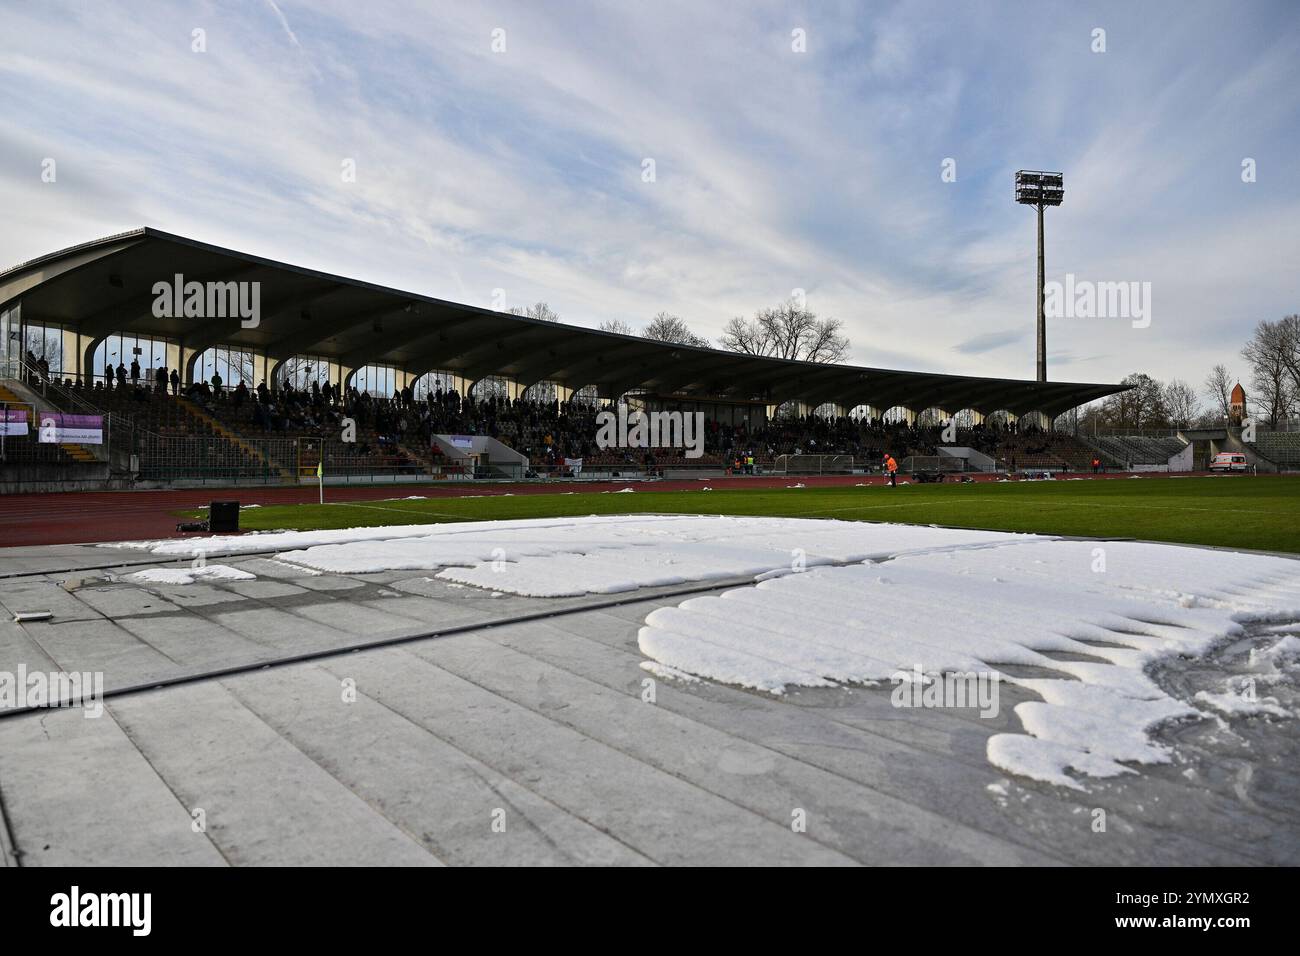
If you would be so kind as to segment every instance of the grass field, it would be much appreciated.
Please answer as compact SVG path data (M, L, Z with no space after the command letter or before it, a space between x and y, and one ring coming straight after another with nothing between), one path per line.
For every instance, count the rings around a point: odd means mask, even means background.
M1087 481L1024 482L852 487L824 487L656 492L651 484L630 484L635 493L506 494L312 505L268 506L241 512L241 527L246 530L321 529L425 523L639 513L715 514L846 519L1116 538L1131 538L1300 553L1300 479L1234 477Z

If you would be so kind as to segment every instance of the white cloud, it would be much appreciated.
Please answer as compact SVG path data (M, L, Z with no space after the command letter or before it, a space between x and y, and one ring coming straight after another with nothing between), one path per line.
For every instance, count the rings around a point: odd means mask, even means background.
M1149 330L1054 323L1049 341L1063 377L1114 380L1137 368L1199 382L1207 366L1235 352L1255 321L1293 311L1299 193L1293 172L1299 31L1255 25L1211 5L1176 5L1165 18L1110 11L1107 54L1088 52L1091 18L1065 5L1030 26L1004 8L906 3L864 14L857 5L739 7L685 2L570 9L507 2L485 7L442 2L416 12L403 3L267 3L272 8L133 9L54 4L8 11L0 68L12 104L0 118L0 179L12 228L0 237L0 259L11 262L143 223L255 253L481 305L501 286L515 302L546 300L568 321L591 325L611 317L639 325L664 308L714 337L726 321L806 288L812 308L847 322L857 363L1001 375L1032 374L1033 216L1010 201L1011 172L1019 166L1054 165L1067 171L1067 205L1048 214L1048 274L1152 281L1157 315ZM1239 160L1258 158L1260 182L1240 184ZM59 159L59 183L40 183L41 157ZM208 53L190 52L190 29L208 30ZM790 51L790 29L808 30L808 53ZM956 157L958 182L941 183L938 163ZM961 348L995 332L1006 336L1004 347ZM492 53L491 31L507 30L508 52ZM641 182L643 158L656 159L657 182ZM356 160L357 182L341 181L343 159ZM1293 23L1297 14L1280 5L1274 18Z

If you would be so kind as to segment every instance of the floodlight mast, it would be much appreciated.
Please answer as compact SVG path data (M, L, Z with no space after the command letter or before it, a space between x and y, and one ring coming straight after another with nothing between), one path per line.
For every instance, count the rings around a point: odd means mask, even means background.
M1035 206L1037 210L1037 277L1038 283L1036 374L1037 382L1047 381L1046 366L1045 289L1044 226L1043 211L1046 206L1059 206L1064 198L1063 174L1059 172L1020 170L1015 173L1015 198L1017 203Z

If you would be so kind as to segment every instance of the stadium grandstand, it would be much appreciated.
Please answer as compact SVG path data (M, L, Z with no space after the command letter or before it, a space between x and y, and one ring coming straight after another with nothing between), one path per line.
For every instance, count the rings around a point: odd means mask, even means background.
M1190 472L1207 470L1216 455L1232 453L1244 454L1248 468L1256 472L1285 473L1300 470L1300 431L1295 431L1292 423L1283 422L1271 428L1258 425L1252 430L1237 422L1227 421L1217 425L1202 425L1179 428L1138 429L1108 428L1096 434L1081 434L1076 437L1079 443L1092 449L1105 467L1131 472Z
M331 483L586 475L871 469L887 451L900 461L941 458L949 471L1087 470L1100 449L1050 425L1060 413L1121 390L1117 385L1027 381L788 361L613 334L464 305L276 262L146 227L55 252L0 273L0 482L8 490L202 484L315 482L319 470ZM614 402L645 411L704 413L704 455L688 459L680 448L618 449L596 447L597 413ZM1101 448L1112 466L1141 459L1119 445ZM945 434L941 424L955 416L959 429Z

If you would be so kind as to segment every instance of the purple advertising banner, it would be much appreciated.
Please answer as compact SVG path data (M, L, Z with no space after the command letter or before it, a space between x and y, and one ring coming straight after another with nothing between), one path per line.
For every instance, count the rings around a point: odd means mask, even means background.
M78 415L47 412L41 412L38 417L38 441L44 443L103 444L103 416Z
M0 434L7 436L24 436L29 433L28 422L28 412L21 410L7 409L0 412Z

